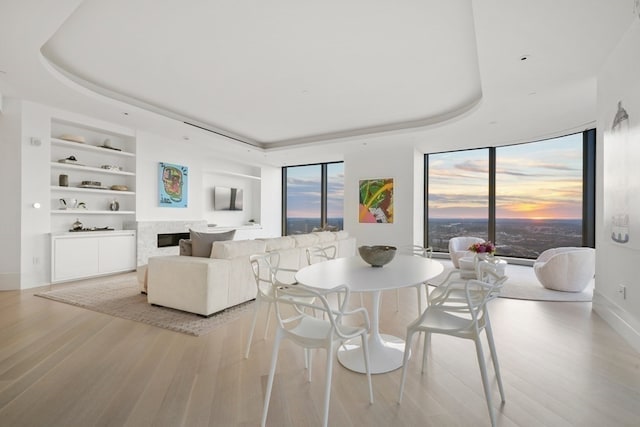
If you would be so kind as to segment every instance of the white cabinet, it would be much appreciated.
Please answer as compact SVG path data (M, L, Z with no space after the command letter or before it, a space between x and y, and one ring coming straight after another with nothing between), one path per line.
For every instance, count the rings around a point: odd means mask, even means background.
M135 139L133 135L127 135L53 119L51 127L51 159L50 163L51 217L51 232L56 233L68 231L77 218L87 228L106 228L121 230L125 221L135 219ZM118 210L112 210L117 204Z
M51 243L52 265L51 278L52 283L127 271L132 271L136 269L136 231L111 231L109 232L81 232L52 234Z

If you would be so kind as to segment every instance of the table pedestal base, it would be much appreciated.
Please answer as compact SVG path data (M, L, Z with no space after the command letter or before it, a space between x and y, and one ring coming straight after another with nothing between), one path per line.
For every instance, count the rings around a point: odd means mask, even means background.
M402 366L403 361L405 341L392 335L381 334L376 337L372 335L368 338L371 374L377 374L389 372L397 369ZM338 350L337 356L340 363L346 368L359 373L366 373L363 352L360 338L355 338L344 343Z

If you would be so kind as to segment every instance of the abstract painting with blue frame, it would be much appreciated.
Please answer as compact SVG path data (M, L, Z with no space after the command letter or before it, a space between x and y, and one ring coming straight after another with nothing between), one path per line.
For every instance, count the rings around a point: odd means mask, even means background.
M162 207L177 207L182 208L187 207L188 195L188 167L184 166L160 162L159 165L159 205Z

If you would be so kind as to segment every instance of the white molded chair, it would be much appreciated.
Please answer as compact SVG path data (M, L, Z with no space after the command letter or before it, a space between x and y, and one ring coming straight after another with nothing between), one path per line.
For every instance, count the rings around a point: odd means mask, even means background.
M431 259L433 251L431 247L424 247L417 245L408 245L404 246L401 246L398 250L400 254L420 256ZM415 286L417 292L418 310L418 315L422 314L422 301L421 290L424 286L425 294L425 298L428 305L429 301L429 293L428 286L427 282L425 282ZM399 309L400 301L400 289L396 289L396 311L400 310Z
M313 246L306 249L306 256L308 265L329 260L335 259L337 254L337 247L334 245L327 246Z
M424 343L422 366L423 373L426 361L430 333L439 333L466 339L474 340L485 395L492 425L496 424L495 416L492 404L491 393L484 354L480 337L480 333L485 330L502 402L505 401L504 393L496 350L486 303L497 297L507 277L501 277L489 269L485 273L484 281L473 279L465 281L453 280L446 284L440 285L445 287L443 293L436 298L432 295L431 302L422 315L408 326L406 339L402 374L398 402L401 403L406 376L406 372L412 339L415 333L424 332L428 335Z
M250 260L257 288L257 292L254 307L254 314L246 348L245 358L249 357L252 340L257 320L259 308L264 303L268 303L268 310L265 325L264 339L266 339L271 315L271 309L272 305L275 301L274 287L296 284L294 280L291 280L297 271L293 269L279 268L280 256L279 252L270 252L265 254L251 255ZM311 302L307 299L300 301L306 303ZM282 278L287 274L287 282Z
M334 355L338 343L360 336L362 343L366 372L369 390L369 402L373 404L373 397L367 339L367 333L369 329L369 318L366 309L361 307L351 311L346 311L349 294L349 290L345 284L322 293L300 285L288 287L284 286L275 288L275 302L278 324L275 338L269 375L267 384L262 421L261 425L264 427L266 423L280 344L283 339L289 339L306 349L323 348L327 350L326 379L323 415L323 426L327 426ZM341 293L343 304L336 310L331 308L327 300L327 296L333 293ZM344 317L362 315L362 324L358 326L348 326L341 324ZM305 307L320 311L327 316L327 320L311 316L303 311ZM310 382L311 363L309 357L308 369ZM300 303L301 300L314 301L310 303Z
M587 247L561 247L547 250L541 253L534 263L533 268L537 278L544 287L553 290L568 292L582 292L586 287L594 276L595 272L595 250Z
M484 239L478 237L464 236L454 237L449 240L448 247L449 252L451 260L455 268L459 268L459 259L464 257L473 255L473 252L468 250L469 246L475 243L480 243L484 242Z

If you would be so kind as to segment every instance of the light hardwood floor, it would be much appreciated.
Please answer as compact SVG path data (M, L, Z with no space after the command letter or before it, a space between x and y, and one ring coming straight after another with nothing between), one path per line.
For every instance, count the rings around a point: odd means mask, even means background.
M193 337L32 296L36 290L0 292L0 426L259 426L271 350L274 324L268 340L261 339L267 312L262 311L249 359L242 358L251 317L250 312L202 337ZM591 303L557 303L497 299L490 308L507 400L501 406L495 381L493 393L499 426L640 426L640 357L591 310ZM329 421L332 426L477 426L490 425L473 342L434 334L426 374L420 375L421 343L414 342L403 403L396 404L401 370L373 376L374 404L369 406L366 378L335 363ZM319 350L314 356L312 383L307 382L302 350L285 341L281 349L268 420L270 426L311 426L321 424L325 354ZM395 312L395 291L384 295L381 313L381 331L404 337L406 324L416 315L415 291L412 287L401 291L401 311Z

